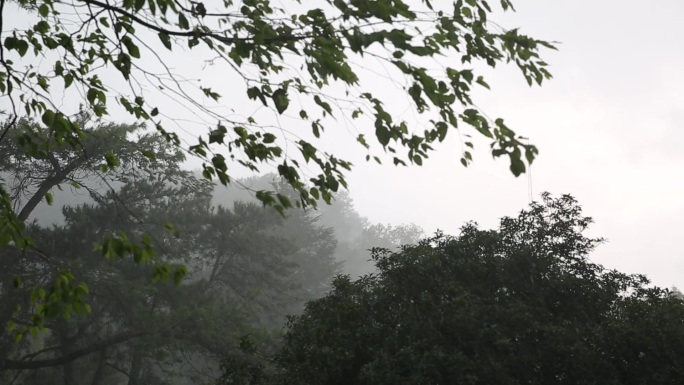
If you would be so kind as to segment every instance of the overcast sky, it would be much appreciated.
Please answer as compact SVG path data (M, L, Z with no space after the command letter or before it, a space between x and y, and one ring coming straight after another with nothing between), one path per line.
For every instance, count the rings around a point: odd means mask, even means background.
M555 78L541 87L530 88L514 67L501 67L487 73L492 92L477 92L476 104L490 116L505 118L509 126L538 146L540 153L531 170L532 191L536 198L543 191L573 194L595 222L591 234L609 239L592 257L596 262L630 273L645 273L659 285L684 287L684 131L684 43L684 2L680 0L600 0L547 1L515 0L518 13L495 16L496 22L507 28L520 27L522 32L538 38L560 42L558 52L547 52L545 57ZM505 160L495 161L487 154L488 142L476 139L475 163L466 169L458 162L461 152L458 135L451 135L422 167L400 168L359 163L349 177L351 194L359 211L374 222L393 223L416 223L430 233L439 228L454 235L465 221L475 220L485 227L494 227L502 215L514 215L529 203L528 177L513 178ZM239 79L223 70L198 65L197 52L190 55L174 50L183 57L165 61L175 70L207 84L228 87L223 103L233 112L249 114ZM323 145L347 155L351 147L329 143ZM177 124L191 135L195 132L184 119L176 119ZM160 109L162 113L182 111L177 106ZM22 17L11 20L17 24L28 23L28 19Z
M561 42L558 51L547 56L554 79L540 88L530 88L513 68L498 70L488 79L493 91L478 95L480 107L490 115L502 116L514 130L529 137L541 153L532 168L532 186L536 198L543 191L572 194L595 220L591 234L607 238L608 242L598 248L593 257L596 262L630 273L645 273L658 285L684 287L684 74L684 3L680 0L637 1L631 0L519 1L515 2L518 13L497 20L506 27L520 27L523 32L539 38ZM528 203L528 181L526 177L516 178L508 173L506 161L494 161L483 151L478 152L473 166L465 169L458 164L456 137L421 168L359 167L352 174L350 190L359 210L373 220L383 222L414 222L430 232L438 228L454 234L466 220L475 220L485 227L496 226L499 217L516 213Z

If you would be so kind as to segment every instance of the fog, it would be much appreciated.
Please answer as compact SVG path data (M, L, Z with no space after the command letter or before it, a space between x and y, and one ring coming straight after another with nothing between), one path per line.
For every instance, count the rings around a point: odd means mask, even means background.
M684 51L674 40L684 34L684 5L676 0L648 3L634 1L576 2L546 2L522 1L515 4L518 12L500 20L504 25L517 26L535 36L560 42L559 50L548 54L554 79L540 88L530 88L510 67L493 70L492 92L482 92L480 106L492 116L502 116L517 130L539 147L541 153L531 168L532 191L536 200L543 191L572 194L579 200L587 214L595 219L592 234L606 238L608 242L597 249L591 259L622 271L646 274L661 286L684 285L684 245L677 241L683 232L681 218L684 214L684 158L681 150L684 109L684 72ZM365 164L352 173L350 193L360 211L373 220L384 222L414 222L430 232L438 228L454 234L464 221L475 220L484 225L494 225L500 216L513 214L528 204L529 186L527 177L513 178L503 162L495 162L482 147L472 166L465 170L458 162L456 137L451 139L422 168L394 169Z
M226 2L226 15L200 2L153 0L112 5L94 0L75 0L44 8L41 1L1 2L0 189L0 384L204 384L231 385L443 383L501 384L516 383L680 383L683 367L684 271L684 151L684 71L684 3L679 1L513 2L516 12L488 11L484 0L467 1L433 12L428 2L408 1L407 7L421 9L416 20L397 2L323 2L317 5L263 1ZM422 55L430 40L411 47L400 34L372 35L384 26L427 36L433 32L444 50ZM453 67L482 75L489 89L469 80L461 100L457 84L441 82ZM430 18L453 14L461 49L476 50L474 59L447 44L449 34ZM319 18L318 13L269 19L276 2L285 15L309 12L370 12L353 24L348 17ZM549 69L552 79L526 79L508 58ZM513 28L547 43L505 51ZM102 17L131 22L137 28L107 29L77 29ZM83 52L49 48L51 35L61 43L83 33ZM428 139L437 122L449 122L449 112L455 114L445 140ZM539 152L518 177L515 160L525 162L529 144ZM303 26L299 35L285 28L267 38L258 34L289 23ZM317 28L330 22L343 53L335 56L335 40ZM25 55L15 36L39 36ZM73 69L74 86L66 87L61 64ZM468 122L464 109L473 109L486 124ZM488 39L501 43L501 53L485 49ZM129 52L130 67L109 52ZM355 52L352 32L368 34L356 42L365 48ZM506 143L517 151L493 157ZM178 21L160 16L166 6ZM65 115L82 129L70 131ZM94 62L76 69L90 55ZM42 18L56 24L35 25Z

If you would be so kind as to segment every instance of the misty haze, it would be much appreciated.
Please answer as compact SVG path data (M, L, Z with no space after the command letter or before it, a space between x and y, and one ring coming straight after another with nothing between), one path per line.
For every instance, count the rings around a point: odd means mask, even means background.
M684 384L684 225L684 160L682 149L684 62L684 3L677 1L534 2L530 0L224 1L164 0L0 0L0 385L335 385Z

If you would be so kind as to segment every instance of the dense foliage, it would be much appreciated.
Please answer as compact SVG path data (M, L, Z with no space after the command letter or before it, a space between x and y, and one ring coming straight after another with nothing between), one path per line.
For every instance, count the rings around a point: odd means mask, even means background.
M108 168L99 158L67 149L51 152L45 160L28 162L17 148L23 134L40 130L40 126L26 119L0 143L0 155L14 161L0 164L0 170L22 215L29 224L25 232L41 248L22 250L11 245L0 247L0 323L8 328L0 336L0 383L27 384L62 383L69 384L158 384L211 383L223 373L265 363L263 357L276 351L286 314L298 314L307 300L317 298L327 292L331 278L341 268L349 269L346 257L354 251L368 259L369 251L337 247L336 229L368 238L375 227L353 210L349 200L330 205L327 212L291 210L284 217L233 189L228 191L180 167L184 156L159 135L146 133L140 126L101 124L84 114L80 117L89 134L82 151L91 155L111 151L120 154L117 168ZM74 203L63 206L60 218L47 221L41 213L47 206L34 197L51 190L57 200ZM258 182L286 196L297 194L284 181L265 175ZM125 248L143 245L129 250L134 258L121 258L117 248ZM141 154L154 153L154 161ZM162 282L173 279L178 287ZM382 238L366 242L383 243Z
M667 290L651 287L645 277L628 275L605 269L588 261L588 255L601 240L588 238L582 233L592 221L581 215L581 209L570 195L555 199L545 194L543 203L536 203L516 218L503 218L498 230L485 231L472 224L465 226L459 236L451 237L440 234L397 252L376 250L375 257L379 273L353 281L344 276L337 278L330 293L324 298L310 302L302 315L290 318L285 344L277 360L281 370L279 381L283 383L312 384L566 384L680 384L684 370L684 301Z
M469 223L456 238L440 234L419 242L421 231L414 226L374 225L357 213L347 195L339 194L337 202L318 211L291 210L284 217L237 193L217 192L216 185L180 167L184 155L158 135L146 133L141 126L103 124L84 114L80 116L89 133L81 151L65 149L48 153L45 159L24 162L18 143L27 135L40 134L41 126L26 119L0 143L0 152L13 162L0 164L10 194L27 226L25 232L38 247L3 246L0 270L0 321L9 330L0 337L0 383L145 384L217 383L226 385L294 383L307 384L460 383L483 384L675 384L681 381L681 356L684 351L684 304L681 295L650 286L646 278L607 270L586 259L600 241L582 235L591 222L570 195L555 199L548 195L515 218L504 218L497 230L485 231ZM85 203L64 206L60 222L41 223L38 198L44 191L88 196ZM294 198L298 194L283 180L271 175L240 183ZM116 168L86 154L120 153ZM375 245L373 256L377 271L360 264ZM374 271L355 280L349 274L330 280L340 270L354 275ZM292 314L284 340L280 334L287 315ZM162 282L176 280L177 287Z
M554 46L489 21L494 10L486 0L444 2L387 0L359 1L273 2L269 0L206 2L190 0L14 0L0 0L0 96L1 104L0 145L13 147L10 166L32 168L41 163L46 182L38 186L24 179L32 188L28 202L19 199L3 176L0 180L0 246L11 245L32 254L42 254L45 262L58 260L25 232L29 214L41 200L53 201L51 189L61 186L65 174L82 162L110 171L128 162L157 163L155 152L119 153L116 143L87 152L91 131L81 112L110 121L121 121L127 114L140 124L161 134L172 151L183 151L203 160L202 177L229 185L237 172L275 171L295 194L284 194L270 189L253 191L256 198L282 212L293 206L316 206L320 199L329 204L336 193L347 186L345 175L353 167L348 154L326 149L325 139L346 125L351 140L366 154L366 161L421 165L437 142L443 141L449 132L469 125L491 142L491 155L509 158L511 171L518 176L538 152L499 119L490 119L477 108L472 96L475 87L490 88L481 74L483 67L513 62L531 86L551 77L539 52ZM98 241L104 254L146 260L155 254L146 237L131 234L114 241L105 237ZM79 298L87 288L86 280L75 288L73 272L65 270L51 282L43 280L43 289L57 288L66 303L73 303L76 311L89 311ZM471 160L473 143L467 131L458 131L462 138L461 161L466 166ZM33 313L32 328L61 312ZM414 123L401 119L408 107L419 117ZM62 297L47 295L44 306L54 308ZM406 98L406 109L395 106L398 93ZM499 1L503 12L514 9L510 0ZM165 279L169 272L166 267L155 273ZM173 273L178 280L185 271L180 267ZM59 163L63 155L77 163ZM32 121L30 132L25 132L26 121ZM54 262L49 269L62 269ZM386 76L376 76L380 67Z

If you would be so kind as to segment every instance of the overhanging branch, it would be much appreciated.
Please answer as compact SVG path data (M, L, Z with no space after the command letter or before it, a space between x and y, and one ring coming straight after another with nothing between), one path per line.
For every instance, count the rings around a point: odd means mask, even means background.
M233 44L238 41L252 41L252 38L232 38L220 35L216 33L204 31L197 29L186 31L170 30L151 23L120 7L116 6L96 0L79 0L88 5L96 6L101 8L126 17L135 22L151 30L171 36L184 37L210 38L221 42L228 45ZM273 43L303 40L312 36L286 35L265 39L263 43Z
M9 360L0 360L0 371L9 370L17 370L34 369L58 366L71 362L81 357L91 353L98 352L105 348L125 342L132 339L144 336L147 332L142 332L128 331L113 337L95 343L85 348L74 351L57 358L33 361Z

